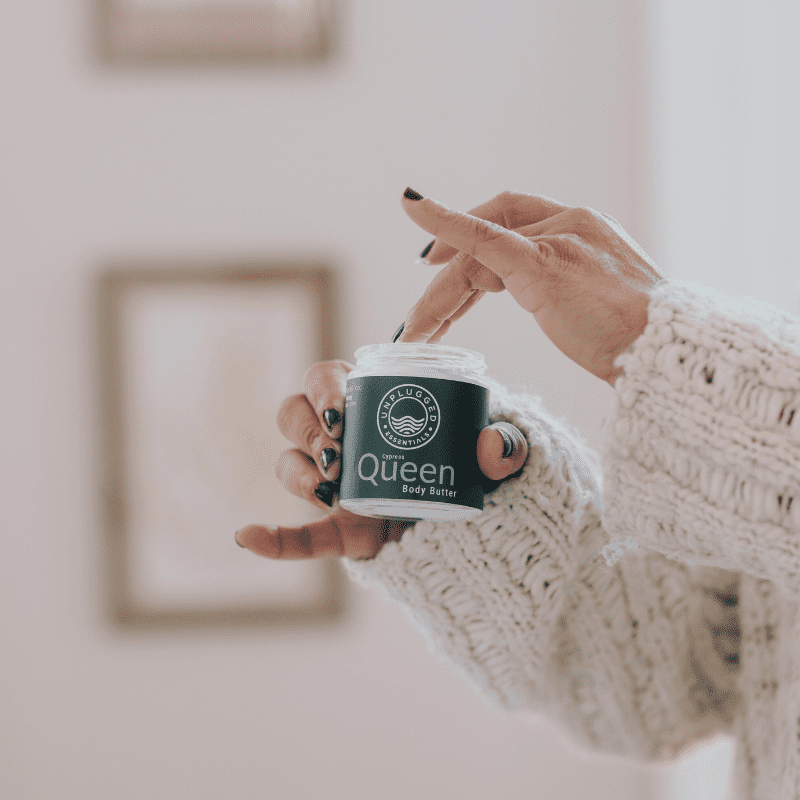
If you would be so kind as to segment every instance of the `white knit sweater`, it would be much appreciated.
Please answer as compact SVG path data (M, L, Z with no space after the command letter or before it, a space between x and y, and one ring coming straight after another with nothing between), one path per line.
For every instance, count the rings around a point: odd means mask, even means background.
M484 513L469 523L420 522L370 560L344 560L350 575L404 608L425 635L432 653L470 682L484 700L497 710L525 710L549 716L586 749L655 765L677 759L702 740L724 733L736 738L731 800L797 800L800 796L800 426L800 320L749 298L728 298L697 283L662 282L651 293L648 324L642 336L616 361L626 372L616 381L614 405L605 422L602 463L568 426L551 418L537 399L493 391L491 418L510 421L525 432L531 450L524 471L487 496Z

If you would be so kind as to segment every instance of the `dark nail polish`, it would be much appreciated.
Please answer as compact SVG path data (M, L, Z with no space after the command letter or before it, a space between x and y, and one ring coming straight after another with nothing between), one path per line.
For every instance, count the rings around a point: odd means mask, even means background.
M331 408L323 412L323 419L329 431L330 432L334 426L338 423L341 418L341 416L338 410L334 408Z
M320 483L315 489L314 493L316 497L328 506L331 507L333 502L336 486L335 482L328 481Z
M510 434L501 428L498 428L498 430L501 435L503 439L504 444L502 458L507 458L511 456L513 452L514 448L514 444Z
M419 258L424 259L432 249L434 245L436 240L435 239L429 243L423 250L420 254Z
M393 336L392 341L392 343L394 343L399 339L403 332L404 328L404 321L399 328L397 330Z
M423 196L409 187L404 191L404 197L408 199L417 201L423 199Z
M340 456L334 448L325 448L322 452L320 458L323 468L323 470L327 472L331 464L335 462Z

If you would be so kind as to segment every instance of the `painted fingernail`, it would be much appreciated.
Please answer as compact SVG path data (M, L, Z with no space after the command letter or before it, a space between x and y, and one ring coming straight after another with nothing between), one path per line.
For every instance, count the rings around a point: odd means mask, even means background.
M503 451L502 458L505 459L509 457L513 454L514 447L514 443L510 434L501 428L497 428L498 431L501 435L503 439Z
M331 464L335 462L339 457L339 453L333 448L325 448L322 452L320 458L324 471L327 472Z
M329 431L330 432L335 425L341 420L341 416L338 410L334 408L331 408L323 412L323 419Z
M392 341L392 343L394 343L399 339L403 332L404 328L404 321L399 328L397 330L393 336Z
M420 254L419 259L424 260L434 246L436 240L434 239L426 246Z
M314 493L317 498L330 507L332 506L336 488L336 483L330 481L320 483L315 489Z
M409 187L404 191L404 197L411 200L417 201L423 199L423 196Z

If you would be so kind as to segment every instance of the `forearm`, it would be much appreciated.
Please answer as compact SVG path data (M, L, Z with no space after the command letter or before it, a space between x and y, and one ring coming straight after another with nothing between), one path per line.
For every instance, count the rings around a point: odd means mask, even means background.
M376 559L346 562L350 574L363 582L379 586L387 597L404 608L427 638L431 652L469 680L484 701L497 710L538 707L547 703L546 687L541 686L542 660L550 650L549 643L565 593L564 586L574 568L572 560L578 541L587 536L598 515L585 516L596 500L598 464L585 465L567 457L567 439L537 404L538 400L516 398L517 410L497 401L498 392L493 390L492 421L510 421L527 436L530 454L521 476L507 481L486 497L484 513L472 522L442 523L420 522L404 533L401 542L386 544Z
M715 678L707 681L703 692L718 701L702 704L691 692L698 679L693 663L710 655L700 649L702 585L695 581L689 569L652 552L634 550L612 565L613 552L601 521L597 457L532 400L519 404L516 412L493 407L493 418L511 421L527 435L530 451L524 471L488 496L484 514L472 523L418 523L397 543L387 544L375 560L347 562L350 573L367 582L377 583L393 602L401 606L427 638L430 650L452 670L469 681L480 697L496 710L528 710L558 721L584 747L641 761L672 759L687 745L712 733L726 730L735 706L728 678L712 658L703 671Z
M773 308L744 298L730 298L694 283L664 284L653 291L648 327L629 351L617 360L626 372L618 381L616 405L605 426L606 445L603 453L606 525L614 539L632 535L641 543L673 559L745 573L773 581L792 596L800 597L800 552L792 545L800 531L800 321Z

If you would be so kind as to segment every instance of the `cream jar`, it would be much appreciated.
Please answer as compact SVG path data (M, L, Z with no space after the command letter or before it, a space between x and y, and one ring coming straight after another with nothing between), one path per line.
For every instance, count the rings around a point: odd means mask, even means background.
M395 519L453 520L474 518L482 512L484 499L483 476L478 466L476 449L479 432L488 424L489 387L483 376L486 366L481 353L439 344L398 343L363 346L356 351L356 367L348 376L345 409L340 492L340 506L362 516Z

